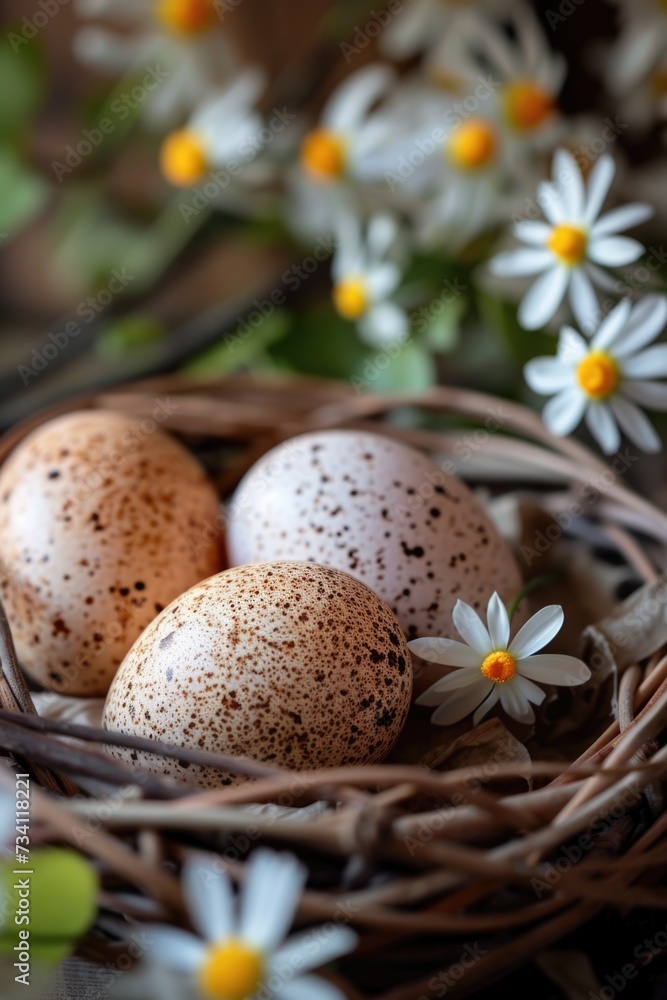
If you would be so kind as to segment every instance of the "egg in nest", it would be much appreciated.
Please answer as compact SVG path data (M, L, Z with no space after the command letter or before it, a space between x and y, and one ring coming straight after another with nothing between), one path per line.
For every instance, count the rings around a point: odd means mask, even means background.
M496 590L504 601L511 602L523 585L512 551L472 492L456 477L446 473L427 455L384 436L351 430L329 430L297 436L272 449L253 466L241 482L231 503L227 536L231 565L274 560L309 560L346 571L372 588L393 609L408 639L432 635L460 639L452 623L452 610L458 598L479 610L485 608L491 594Z
M183 747L242 756L296 770L382 761L398 737L409 709L412 679L407 643L392 612L367 586L338 570L308 563L282 562L238 567L213 576L179 597L152 622L125 658L107 696L103 724L107 730L156 739ZM229 773L110 745L107 752L132 764L194 784L213 787L236 780Z
M104 696L119 664L139 634L174 597L221 568L218 537L211 527L217 523L219 498L200 463L178 441L158 429L152 419L148 426L113 411L78 411L47 422L28 435L10 455L0 471L0 589L21 664L34 679L49 688L72 695Z

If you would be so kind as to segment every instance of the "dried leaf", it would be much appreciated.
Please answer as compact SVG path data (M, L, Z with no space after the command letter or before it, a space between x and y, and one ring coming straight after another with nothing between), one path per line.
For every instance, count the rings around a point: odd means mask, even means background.
M499 719L493 718L463 734L447 745L437 747L425 754L419 764L432 769L480 768L488 770L489 762L500 764L518 763L522 765L530 765L531 759L527 749L506 727ZM525 779L530 785L530 777L526 771Z

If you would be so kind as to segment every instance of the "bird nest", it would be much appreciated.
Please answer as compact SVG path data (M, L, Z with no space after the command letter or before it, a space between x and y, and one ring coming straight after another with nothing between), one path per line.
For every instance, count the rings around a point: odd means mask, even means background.
M483 481L485 490L512 502L532 536L549 539L529 573L533 579L559 546L559 559L573 534L581 572L581 550L616 550L616 563L638 578L626 602L615 599L596 623L564 571L565 614L584 627L580 652L594 674L572 710L539 720L537 737L493 719L476 728L435 729L424 715L410 722L388 763L292 772L262 763L177 747L38 715L13 651L12 636L3 614L0 624L0 749L33 776L32 831L40 842L68 844L97 862L101 875L100 920L110 913L135 925L148 917L181 926L186 920L178 871L193 848L218 853L234 881L243 881L246 857L260 842L293 850L309 868L310 879L299 909L299 922L344 921L360 932L359 949L338 966L337 979L349 997L412 1000L434 995L466 996L501 978L608 907L664 907L664 894L657 887L667 856L667 814L662 813L662 788L667 772L667 634L664 587L656 570L667 535L667 517L628 487L619 468L609 468L577 441L552 438L537 416L517 404L458 389L440 387L414 397L359 394L348 385L303 379L272 380L239 376L201 384L181 378L159 379L75 400L16 427L0 444L0 462L30 430L59 413L87 407L113 409L141 419L149 418L158 397L175 401L165 426L204 459L225 499L248 468L277 442L309 430L339 427L372 429L441 457L467 455L466 471ZM199 790L130 768L104 753L110 743L250 777L238 785ZM77 947L81 956L105 964L123 946L97 923ZM428 732L429 746L410 738Z

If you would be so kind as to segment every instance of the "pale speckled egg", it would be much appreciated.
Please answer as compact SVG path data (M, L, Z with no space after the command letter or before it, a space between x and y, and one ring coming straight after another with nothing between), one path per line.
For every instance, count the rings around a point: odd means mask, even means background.
M103 724L107 730L161 740L179 746L246 757L294 769L381 762L400 733L408 711L412 684L409 654L402 631L390 609L366 586L338 570L307 563L285 562L244 566L225 571L195 586L161 613L137 641L119 669L107 697ZM192 784L214 787L237 780L228 773L110 746L111 755Z
M230 565L277 560L308 560L342 569L367 584L393 609L408 639L432 635L460 638L453 625L452 610L458 598L482 612L495 589L505 601L513 599L523 585L513 553L471 491L457 477L445 473L425 454L381 435L351 430L330 430L303 435L286 441L263 456L242 479L230 507L227 540Z
M104 696L122 659L149 622L181 592L221 569L219 540L210 527L218 522L219 499L201 464L177 441L151 424L138 422L115 412L97 410L72 412L43 424L20 443L0 470L0 552L1 592L21 664L34 679L49 688L72 695Z

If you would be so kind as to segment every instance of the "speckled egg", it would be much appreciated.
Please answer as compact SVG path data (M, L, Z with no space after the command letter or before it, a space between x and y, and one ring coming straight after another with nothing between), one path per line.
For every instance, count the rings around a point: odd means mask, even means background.
M457 477L445 473L425 454L378 434L333 429L304 435L284 442L261 458L244 477L232 501L227 537L231 565L272 560L308 560L342 569L367 584L392 608L408 638L436 635L459 639L450 616L458 598L478 609L484 608L495 589L504 600L512 600L523 584L512 552L474 495Z
M175 439L158 429L156 420L136 421L112 411L78 411L49 421L30 434L13 451L0 471L0 556L1 592L22 666L37 681L54 690L74 695L104 696L121 661L141 632L177 595L221 568L217 533L218 497L199 462Z
M243 566L215 575L179 597L152 622L125 658L107 696L103 723L108 730L166 741L179 746L236 755L297 769L378 762L388 753L403 725L409 708L412 681L407 645L392 611L367 587L339 570L306 563L284 562ZM236 780L230 775L210 768L159 759L149 754L109 747L110 754L193 784L213 787Z

